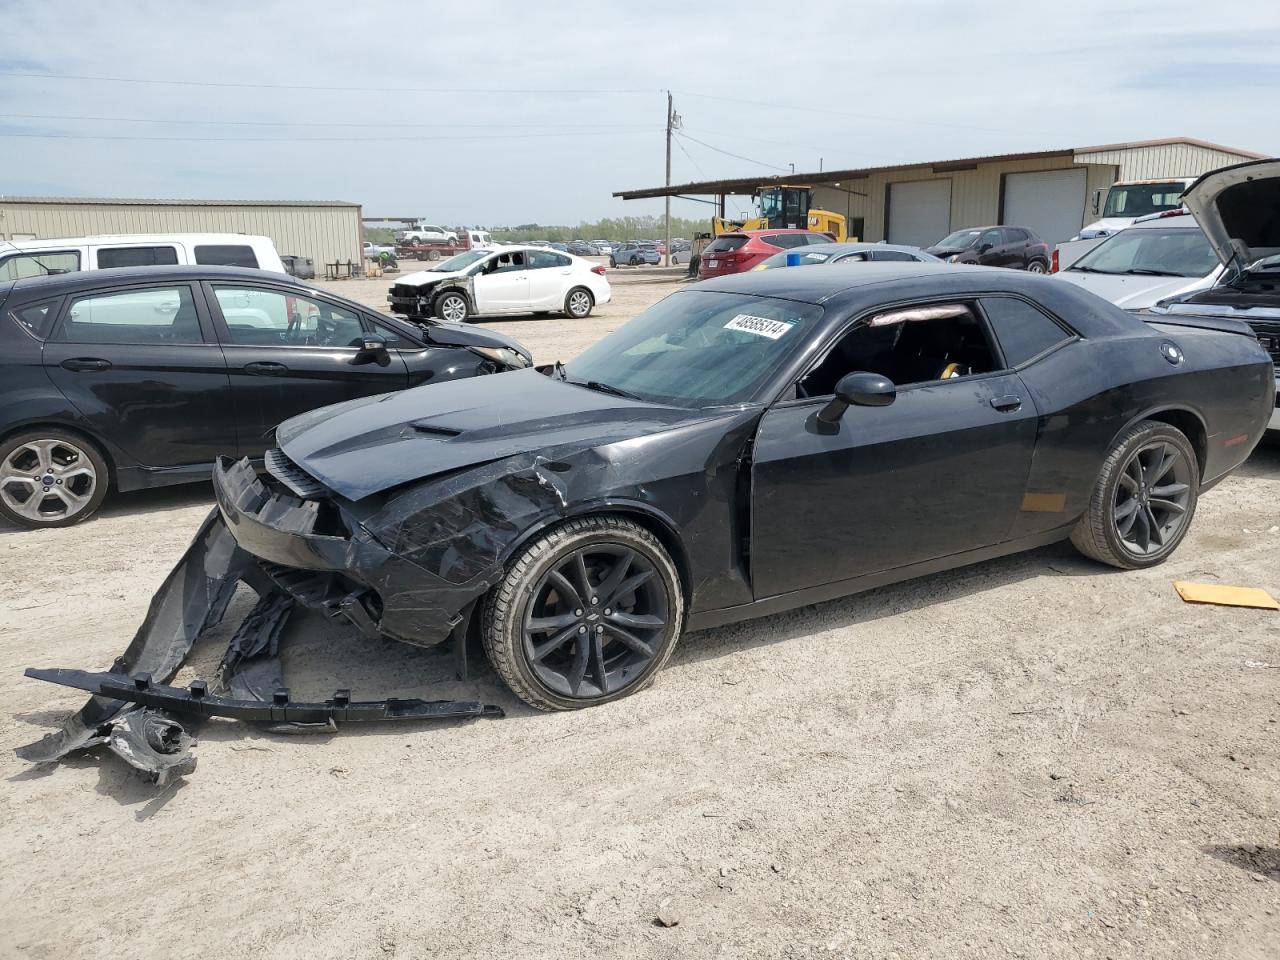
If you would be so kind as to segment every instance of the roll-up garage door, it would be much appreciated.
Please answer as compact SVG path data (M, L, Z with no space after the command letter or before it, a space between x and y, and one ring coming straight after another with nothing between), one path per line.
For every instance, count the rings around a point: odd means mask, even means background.
M945 237L950 231L951 179L890 183L887 238L889 242L924 247L934 244Z
M1086 172L1082 169L1005 174L1003 224L1030 228L1052 247L1075 236L1082 226L1086 189Z

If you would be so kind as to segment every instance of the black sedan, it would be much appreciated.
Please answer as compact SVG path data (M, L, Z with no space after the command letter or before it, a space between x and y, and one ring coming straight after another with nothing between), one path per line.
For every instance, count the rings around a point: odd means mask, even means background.
M211 598L239 578L255 586L268 608L276 596L344 618L366 635L428 645L478 635L495 669L521 698L541 709L571 709L613 700L643 687L668 658L682 632L755 617L1070 538L1090 558L1121 568L1145 568L1165 560L1186 535L1200 495L1243 461L1266 429L1275 390L1271 360L1242 323L1195 319L1145 323L1081 289L1023 272L872 262L854 270L773 270L721 278L671 295L568 363L319 409L281 425L265 478L246 460L220 459L214 481L218 505L152 609L176 608L182 583L209 581ZM171 674L191 641L190 633L151 617L116 672ZM40 756L54 756L87 741L66 733ZM187 624L208 619L185 593ZM242 644L267 645L244 626Z
M497 333L441 323L425 328L371 312L365 307L279 274L233 268L197 267L149 267L95 271L0 282L0 516L24 526L63 526L84 520L99 507L111 486L121 491L208 478L215 456L229 452L260 459L276 423L312 408L416 385L526 367L532 361L526 349Z

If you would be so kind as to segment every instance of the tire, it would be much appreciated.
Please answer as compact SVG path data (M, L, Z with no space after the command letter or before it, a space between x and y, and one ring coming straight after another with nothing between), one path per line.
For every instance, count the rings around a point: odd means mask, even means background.
M638 265L640 261L637 257L633 255L629 260L630 266L634 267Z
M110 474L105 458L96 445L77 434L57 428L45 428L15 434L0 444L0 515L12 523L32 529L69 526L86 520L96 512L105 498L110 485Z
M1040 274L1048 274L1048 268L1047 264L1040 260L1031 260L1027 267L1028 272Z
M594 298L588 289L584 287L574 287L567 293L563 312L572 319L586 319L590 314L594 305Z
M618 264L614 257L611 255L609 259L609 267L617 269Z
M652 533L630 520L615 516L593 516L566 521L535 538L512 560L502 581L488 595L481 610L481 637L490 663L516 695L541 710L572 710L613 701L645 688L670 657L683 627L684 601L679 575L668 553ZM626 593L605 594L611 582ZM567 569L572 583L559 570Z
M433 249L428 252L427 256L429 261L436 261L440 260L441 256L440 251Z
M466 296L457 291L447 291L437 297L433 305L433 312L436 317L447 322L465 322L470 314L470 309Z
M1195 451L1184 433L1166 423L1148 420L1139 422L1121 435L1104 461L1086 510L1071 535L1071 541L1082 554L1100 562L1123 569L1143 569L1162 563L1177 547L1189 529L1198 500L1199 466Z

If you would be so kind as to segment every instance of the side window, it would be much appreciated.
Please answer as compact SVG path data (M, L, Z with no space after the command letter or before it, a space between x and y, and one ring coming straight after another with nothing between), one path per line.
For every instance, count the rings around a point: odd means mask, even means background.
M55 319L60 298L16 308L11 311L11 316L30 333L40 339L46 339L53 321Z
M259 264L252 247L248 245L197 245L194 249L195 263L202 265L215 265L258 268Z
M849 264L857 262L867 262L870 258L866 252L856 252L837 258L831 262L834 264ZM810 254L810 256L818 256L815 254Z
M568 263L568 260L555 253L544 251L531 251L528 255L528 265L530 269L540 269L558 266Z
M60 274L80 271L80 254L75 251L59 251L46 253L15 254L0 261L0 281L20 279L50 274Z
M995 247L1000 246L1002 242L1000 229L993 229L984 232L979 239L977 247L979 251L985 246Z
M307 297L270 289L215 285L214 291L227 328L230 343L241 345L268 346L320 346L339 347L358 346L364 331L358 314L351 310Z
M857 371L878 373L887 377L900 387L916 383L947 380L996 370L995 356L983 327L969 303L938 303L890 310L875 314L857 323L800 382L800 395L806 397L823 396L833 394L836 383L846 374Z
M177 265L178 261L176 248L172 246L141 246L98 249L96 253L97 267L104 269L126 267L161 265Z
M1054 346L1071 338L1072 334L1068 333L1054 320L1027 302L1009 297L983 298L981 303L1004 354L1007 366L1016 367L1037 356Z
M810 245L814 245L835 242L834 236L823 234L806 234L804 237L805 242Z
M122 290L117 292L79 297L73 301L53 339L73 343L132 344L198 344L204 342L190 287L182 286Z
M783 249L792 249L803 245L807 245L806 234L780 234L761 237L764 242Z
M872 259L876 261L890 261L915 262L917 258L910 254L903 251L885 250L873 251Z
M1009 242L1014 243L1023 243L1029 240L1030 238L1026 230L1015 228L1006 228L1005 232Z

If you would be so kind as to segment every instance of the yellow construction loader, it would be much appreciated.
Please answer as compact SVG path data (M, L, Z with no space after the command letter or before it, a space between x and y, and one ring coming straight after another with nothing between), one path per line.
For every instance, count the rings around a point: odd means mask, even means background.
M743 219L713 218L713 232L718 238L722 233L755 230L796 228L834 235L837 241L858 240L848 236L846 217L840 214L810 207L813 191L813 187L792 185L773 185L761 188L754 194L760 210L759 216Z

